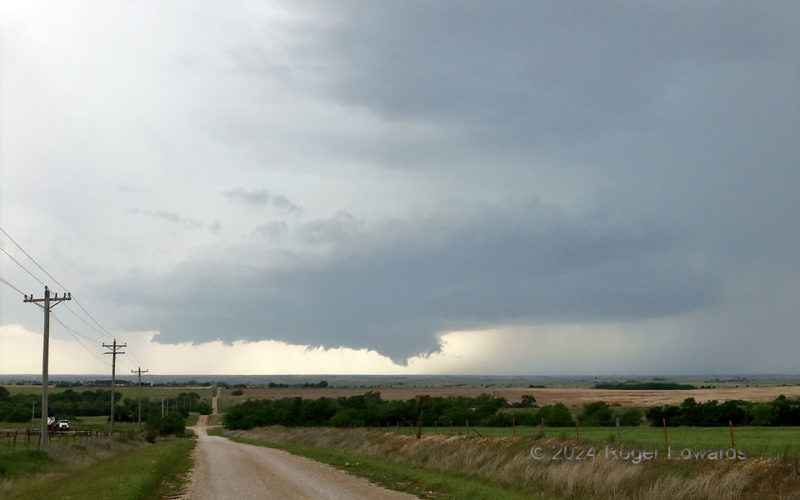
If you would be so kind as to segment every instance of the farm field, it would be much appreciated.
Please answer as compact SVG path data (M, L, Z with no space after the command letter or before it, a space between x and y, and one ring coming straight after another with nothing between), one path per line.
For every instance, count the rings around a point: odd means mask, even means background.
M330 387L326 388L304 388L300 387L278 388L254 387L242 389L243 394L238 396L231 395L234 389L223 389L220 401L223 407L250 399L279 399L289 397L301 397L305 399L316 399L322 397L336 398L362 394L371 390L379 391L383 400L409 400L420 394L435 396L458 396L475 397L484 393L495 393L512 403L520 401L524 394L534 394L538 405L548 405L560 402L571 408L578 408L595 401L604 401L609 404L617 404L623 407L634 407L639 408L669 404L679 404L687 398L692 397L699 403L714 400L721 402L736 399L758 402L765 402L773 400L782 394L788 397L800 397L800 385L741 387L723 387L707 389L679 390L611 390L580 387L535 388L515 387L500 388L494 387L395 387L372 389L367 387L351 388Z

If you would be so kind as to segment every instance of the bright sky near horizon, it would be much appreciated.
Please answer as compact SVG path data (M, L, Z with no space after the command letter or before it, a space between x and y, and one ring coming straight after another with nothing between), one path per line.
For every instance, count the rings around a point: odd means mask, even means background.
M727 3L684 1L625 5L614 2L253 2L199 3L0 2L0 226L71 292L110 333L98 331L80 307L58 307L52 330L51 373L103 373L107 368L100 344L116 337L132 346L124 363L162 374L372 373L435 374L797 373L800 356L800 222L800 3L787 1ZM0 373L37 373L41 367L41 310L0 282ZM1 252L0 277L24 292L41 296L43 286ZM0 232L0 246L55 291L63 291Z

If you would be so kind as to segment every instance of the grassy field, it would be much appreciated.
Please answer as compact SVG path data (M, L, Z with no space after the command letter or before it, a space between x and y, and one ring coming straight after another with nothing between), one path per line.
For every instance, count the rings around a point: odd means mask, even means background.
M800 457L800 427L734 427L734 438L736 447L752 455L787 455ZM668 443L682 447L726 449L732 447L729 427L667 427ZM423 427L423 435L457 435L495 437L508 436L517 436L539 439L541 432L541 427L532 427L518 426L515 430L508 427ZM620 444L634 446L664 448L665 444L663 427L621 427ZM580 442L595 443L616 443L616 431L614 427L580 427ZM576 430L573 426L565 428L545 428L545 438L555 438L563 441L576 439ZM375 428L381 432L388 430L409 435L416 435L416 428L407 427L389 428Z
M11 499L159 499L177 492L183 484L185 475L192 465L189 455L196 442L190 439L172 439L149 445L142 441L133 441L114 439L92 440L81 446L52 446L47 453L37 450L21 450L14 453L0 452L0 497Z
M742 460L668 460L664 457L639 463L605 457L589 460L536 460L531 454L533 440L526 436L485 437L462 435L428 434L421 439L401 433L362 429L306 428L267 427L245 431L218 431L228 436L267 446L274 446L330 463L358 475L364 475L389 486L417 481L431 491L422 493L422 498L481 498L481 493L467 493L453 489L444 482L436 482L443 476L459 481L469 480L482 483L496 492L507 490L507 494L489 493L482 498L512 498L519 495L548 498L619 498L636 499L789 498L800 493L800 464L796 458L780 457L748 457ZM569 444L556 438L538 442L549 447L563 446ZM428 480L419 476L424 472L436 475ZM403 472L393 476L392 467L397 467Z

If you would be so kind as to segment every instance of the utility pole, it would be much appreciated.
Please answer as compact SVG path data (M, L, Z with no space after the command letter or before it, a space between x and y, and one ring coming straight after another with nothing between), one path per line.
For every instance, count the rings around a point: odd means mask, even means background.
M141 428L141 377L142 373L148 373L149 370L142 370L141 367L138 367L138 370L131 370L132 373L136 373L138 376L138 427Z
M41 442L43 447L47 446L48 442L47 425L48 405L49 365L49 319L52 308L64 301L71 300L71 294L65 293L61 299L56 292L52 298L46 285L43 299L34 299L32 294L29 296L25 294L24 303L44 303L43 309L44 313L43 352L42 385L42 410L41 433Z
M112 370L111 393L111 406L110 429L113 434L114 414L114 402L115 372L115 366L116 356L119 354L124 354L126 353L118 351L118 350L127 346L126 344L117 344L116 339L114 339L112 344L101 344L105 347L111 349L111 352L105 352L104 354L112 354Z

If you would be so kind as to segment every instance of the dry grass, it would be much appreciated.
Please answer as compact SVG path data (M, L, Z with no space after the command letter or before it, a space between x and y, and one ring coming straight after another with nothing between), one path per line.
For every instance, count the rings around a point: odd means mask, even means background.
M419 440L412 436L364 429L298 428L268 427L230 434L259 440L340 449L358 455L382 459L405 465L425 467L438 472L478 477L507 487L542 493L548 496L579 498L671 499L752 498L800 498L800 475L796 474L790 461L773 457L752 457L742 461L696 461L675 463L664 459L638 465L611 459L599 459L592 461L536 461L528 454L532 443L529 438L511 437L486 438L465 436L431 435ZM554 439L544 444L557 444Z
M773 400L782 394L788 397L800 397L800 386L765 386L763 387L721 387L713 389L678 390L607 390L584 388L535 388L513 387L505 388L459 387L403 388L396 387L375 389L365 388L340 388L336 387L324 388L246 388L242 396L230 396L230 390L223 391L223 398L226 404L234 404L250 398L277 399L288 397L301 397L305 399L314 399L322 397L333 398L363 394L370 390L378 390L384 400L409 400L420 394L427 394L433 396L461 396L474 397L482 393L491 393L495 391L510 402L520 401L523 394L534 394L539 405L546 405L560 402L572 408L578 408L588 403L601 400L611 404L618 404L624 407L645 407L669 404L679 404L688 397L693 397L698 403L712 400L723 401L738 399L756 402L764 402Z

